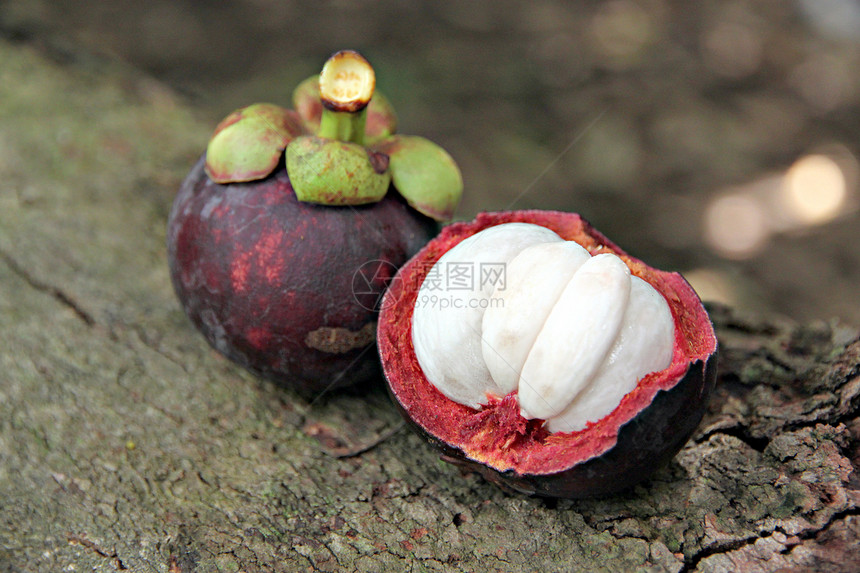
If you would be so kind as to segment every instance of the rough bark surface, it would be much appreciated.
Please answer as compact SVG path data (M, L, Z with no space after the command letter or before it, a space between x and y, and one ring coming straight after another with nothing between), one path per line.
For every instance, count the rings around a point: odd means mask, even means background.
M0 489L0 571L579 571L855 571L860 569L860 479L855 471L860 461L860 341L855 330L824 322L802 326L746 319L724 308L712 309L723 351L716 399L696 436L667 468L631 492L606 499L550 502L506 493L446 463L405 428L381 388L306 398L253 378L212 352L185 318L171 291L165 260L164 226L173 191L204 145L211 127L201 124L158 85L112 65L77 61L61 65L23 47L0 43Z

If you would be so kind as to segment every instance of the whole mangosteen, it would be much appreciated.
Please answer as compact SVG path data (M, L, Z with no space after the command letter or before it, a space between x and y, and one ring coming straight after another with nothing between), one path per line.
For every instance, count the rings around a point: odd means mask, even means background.
M470 467L499 485L539 496L577 498L618 492L639 482L673 457L691 435L701 419L716 376L717 341L709 318L697 295L680 274L656 270L624 252L577 215L543 210L482 214L473 222L452 224L401 268L382 302L377 336L380 355L391 395L406 419L444 453L444 459Z
M378 358L373 350L379 297L399 267L438 232L438 222L450 219L462 193L462 180L456 164L444 150L420 137L395 135L396 117L388 101L375 91L375 74L366 60L354 51L341 51L327 61L320 75L302 82L293 93L294 111L271 104L254 104L231 113L217 127L205 153L185 179L174 202L168 223L168 258L173 285L185 312L215 349L254 372L303 390L315 391L360 382L378 372Z

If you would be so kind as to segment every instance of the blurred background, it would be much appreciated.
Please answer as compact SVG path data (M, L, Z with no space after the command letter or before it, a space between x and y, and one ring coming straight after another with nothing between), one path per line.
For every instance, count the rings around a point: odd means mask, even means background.
M775 313L799 320L835 318L859 326L860 238L857 158L860 149L860 2L854 0L624 0L561 2L367 0L322 2L277 0L3 0L0 4L0 36L36 46L58 60L86 55L124 61L164 83L212 126L233 109L262 100L289 106L292 87L318 70L331 52L345 48L359 49L376 68L378 88L396 105L402 133L422 134L447 148L461 166L467 190L457 218L468 219L480 210L543 208L577 211L622 247L654 266L683 272L703 297L764 314Z

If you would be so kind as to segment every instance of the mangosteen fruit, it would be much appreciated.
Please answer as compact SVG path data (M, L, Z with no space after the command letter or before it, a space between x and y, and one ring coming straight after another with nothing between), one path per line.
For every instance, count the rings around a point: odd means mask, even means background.
M451 224L400 269L382 303L377 336L384 373L394 402L414 428L442 451L445 460L462 464L504 487L544 497L579 498L613 493L635 485L673 457L693 433L701 418L716 377L717 341L709 317L697 295L680 274L656 270L624 252L576 214L547 211L483 213L473 222Z
M439 232L439 222L450 219L462 193L462 180L456 164L444 150L423 138L396 134L396 116L389 102L375 91L375 75L369 63L354 51L341 51L327 60L320 74L301 83L293 93L294 110L267 103L253 104L231 113L217 127L205 152L181 185L168 219L168 259L173 286L186 314L216 350L254 372L304 391L316 391L357 383L380 373L374 347L379 298L399 266Z

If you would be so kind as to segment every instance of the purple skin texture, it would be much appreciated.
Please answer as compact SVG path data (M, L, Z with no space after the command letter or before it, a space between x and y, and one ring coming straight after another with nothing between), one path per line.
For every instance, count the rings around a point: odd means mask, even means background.
M365 301L354 293L368 290L364 278L371 279L370 290L381 293L396 270L438 232L438 224L408 206L393 189L378 203L353 207L334 207L298 202L283 165L265 179L248 183L216 184L205 174L203 157L185 179L174 202L168 221L168 260L174 289L186 314L216 350L255 373L302 391L319 391L354 384L378 375L378 357L374 350L376 315L373 296Z

